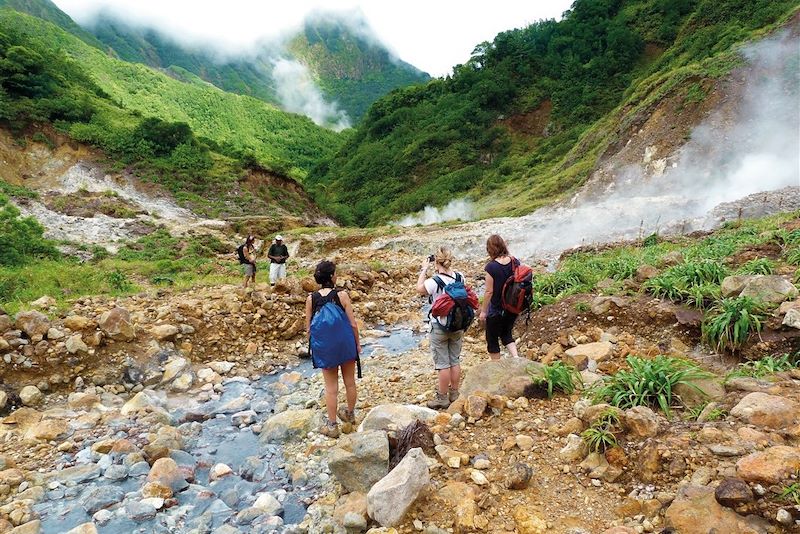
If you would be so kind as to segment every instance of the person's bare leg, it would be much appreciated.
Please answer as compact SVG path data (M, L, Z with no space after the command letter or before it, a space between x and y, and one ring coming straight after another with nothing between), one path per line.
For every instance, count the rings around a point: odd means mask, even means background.
M336 423L336 415L338 404L338 368L333 368L331 369L323 369L322 371L324 380L325 398L327 415L329 423Z
M489 353L489 355L490 359L495 360L499 360L501 355L499 352L497 353Z
M460 365L455 365L449 369L449 386L451 390L455 391L459 391L461 373L461 369Z
M448 389L450 385L450 368L446 369L441 369L437 371L438 375L437 379L438 387L438 392L443 396L448 395Z
M516 344L515 342L510 342L506 347L512 357L518 357L518 353L517 349Z
M353 412L357 401L357 388L355 380L356 361L350 361L341 365L343 382L344 381L347 406L347 409L351 412ZM335 409L334 411L334 418L335 416Z

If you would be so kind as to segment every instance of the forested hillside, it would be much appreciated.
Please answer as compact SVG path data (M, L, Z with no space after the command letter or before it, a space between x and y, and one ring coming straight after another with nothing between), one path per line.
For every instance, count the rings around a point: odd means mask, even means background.
M360 119L375 100L396 88L427 82L431 78L413 66L394 57L371 33L366 22L359 18L345 18L332 13L310 15L301 32L289 41L287 48L289 52L312 71L324 93L334 100L354 119ZM361 26L359 31L352 30L355 23Z
M0 12L0 122L15 132L23 132L30 127L50 124L74 139L99 147L118 165L131 165L141 177L164 184L180 197L199 201L224 198L245 167L255 167L300 180L319 159L335 150L340 143L338 134L314 125L308 118L285 113L256 99L223 92L204 82L183 83L143 66L115 60L48 22L4 8ZM247 203L247 198L235 198L232 202Z
M442 205L454 197L468 194L480 198L506 196L506 201L484 202L482 215L522 214L573 191L586 180L613 133L606 125L593 132L593 125L621 103L633 109L668 80L670 86L724 75L739 62L731 46L752 38L785 19L797 5L797 0L577 0L561 21L541 21L523 29L500 33L493 41L479 44L467 64L455 66L454 75L418 86L396 90L374 104L355 134L335 156L316 169L308 179L319 203L344 222L364 225L385 221L428 204Z
M133 26L107 11L102 12L85 28L81 28L48 0L0 0L20 11L35 15L47 11L48 17L42 17L79 36L85 41L126 61L140 63L169 71L173 76L183 80L196 76L226 91L254 97L270 103L280 104L272 74L276 59L283 58L299 61L312 73L326 99L337 103L354 122L359 120L373 102L393 89L429 80L428 75L392 56L377 38L366 38L371 34L362 18L354 19L334 13L311 15L296 35L287 37L285 42L277 40L263 43L252 53L248 51L221 59L209 48L193 48L182 44L175 38L152 28Z

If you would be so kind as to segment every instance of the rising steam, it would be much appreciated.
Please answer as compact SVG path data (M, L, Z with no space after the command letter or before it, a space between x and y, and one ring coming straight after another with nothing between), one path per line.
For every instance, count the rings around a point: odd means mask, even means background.
M350 126L350 121L346 113L334 103L326 102L306 67L297 61L281 59L275 62L272 76L276 86L276 92L284 110L305 115L312 119L316 124L330 127L338 132Z
M465 199L451 200L445 207L440 209L432 206L427 206L419 213L406 216L395 224L402 226L428 225L447 221L456 220L469 221L474 219L475 215L474 205L472 201Z

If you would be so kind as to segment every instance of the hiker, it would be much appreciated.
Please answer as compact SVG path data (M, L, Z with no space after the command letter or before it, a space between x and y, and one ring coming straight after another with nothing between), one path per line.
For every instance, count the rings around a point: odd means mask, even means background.
M255 254L255 237L252 235L248 235L244 244L237 247L237 256L240 264L243 266L244 276L243 288L246 289L251 280L254 288L255 286L256 267Z
M505 310L502 305L501 297L506 280L513 275L514 267L514 261L508 250L506 242L498 234L493 234L487 239L486 248L491 260L485 265L485 292L479 319L485 323L487 350L491 359L496 360L500 358L500 341L504 344L512 357L519 357L513 334L513 327L518 315Z
M423 261L416 286L418 294L429 296L433 303L430 314L430 331L429 338L434 367L437 373L437 389L435 398L427 403L428 407L434 409L445 409L459 397L459 387L461 375L460 358L464 333L474 317L474 310L467 305L463 308L464 314L460 315L455 303L446 290L460 284L459 290L465 290L464 275L452 269L453 255L447 247L440 247L436 253ZM429 278L425 277L432 262L435 274ZM440 305L444 305L448 298L450 308L446 313ZM473 307L477 309L477 297L473 295Z
M271 261L270 266L270 283L273 287L277 281L286 277L286 267L285 263L289 256L288 249L284 243L281 235L277 235L275 238L275 242L271 245L268 251L268 257Z
M354 424L356 419L354 411L357 398L355 379L355 371L357 366L360 378L360 366L359 355L361 351L357 324L354 317L351 301L347 291L335 289L336 280L335 267L333 262L325 260L318 264L314 273L314 279L322 288L310 294L306 301L306 317L305 324L309 337L309 346L314 367L322 369L324 384L327 418L326 422L319 431L324 435L333 438L339 437L337 417L346 423ZM340 368L346 392L346 406L338 407L338 377Z

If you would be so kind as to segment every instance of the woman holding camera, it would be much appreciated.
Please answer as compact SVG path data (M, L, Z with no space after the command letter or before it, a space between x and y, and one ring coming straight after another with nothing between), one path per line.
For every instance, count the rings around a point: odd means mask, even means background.
M429 340L435 369L438 376L436 398L426 404L431 409L445 409L458 398L461 373L460 360L464 330L453 332L447 330L442 326L448 321L446 317L431 316ZM423 261L416 286L418 294L430 296L433 301L443 293L446 285L459 280L463 282L464 274L452 270L453 255L447 247L440 247L436 253ZM434 276L426 278L428 270L432 263L434 267Z

